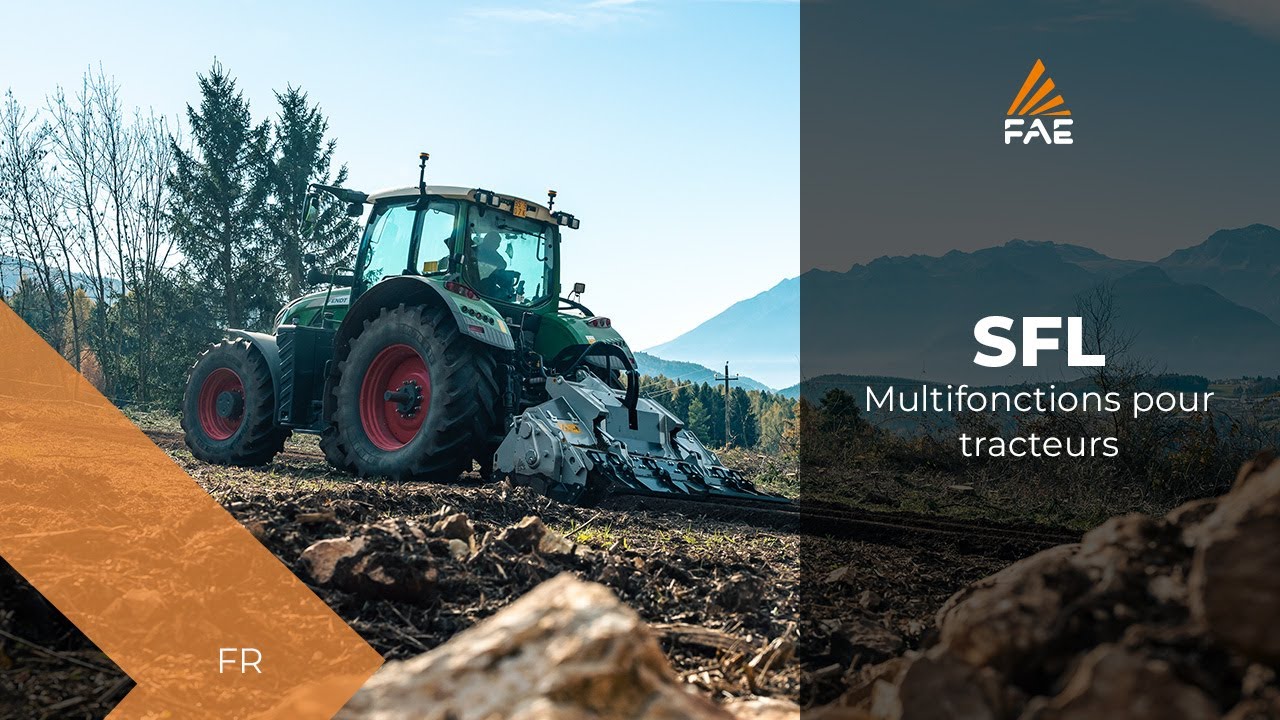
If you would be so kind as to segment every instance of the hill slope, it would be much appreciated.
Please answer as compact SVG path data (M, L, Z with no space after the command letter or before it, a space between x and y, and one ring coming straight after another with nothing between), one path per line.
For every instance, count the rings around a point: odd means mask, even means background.
M737 303L693 329L666 343L650 348L646 352L665 359L690 362L709 367L722 367L726 360L731 363L731 372L749 375L772 387L785 387L796 383L799 377L800 357L800 278L792 278L783 281L767 291Z
M1154 262L1115 259L1090 248L1069 244L1018 240L972 252L953 251L941 256L882 257L842 272L810 271L736 304L674 340L647 350L655 356L719 369L727 359L734 370L790 392L799 380L801 324L804 337L803 375L810 377L825 373L906 376L993 384L1063 377L1062 353L1048 355L1041 368L1012 367L988 371L973 365L973 323L983 315L1076 315L1076 297L1102 284L1114 287L1120 329L1136 334L1133 352L1154 362L1160 370L1222 377L1280 373L1280 230L1262 224L1217 231L1201 243ZM801 313L801 284L804 288L804 309Z
M1280 324L1280 230L1264 225L1256 224L1242 228L1217 231L1201 244L1174 252L1156 264L1177 281L1202 284L1211 288L1234 302L1257 310Z

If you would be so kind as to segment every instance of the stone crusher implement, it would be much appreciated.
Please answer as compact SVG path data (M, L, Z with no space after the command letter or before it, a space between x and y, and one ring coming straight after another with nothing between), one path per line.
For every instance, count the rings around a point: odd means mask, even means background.
M311 257L307 283L316 289L282 308L270 333L231 329L196 361L189 375L181 422L192 454L208 462L249 465L269 463L292 432L315 433L330 465L360 476L454 480L477 461L486 477L499 472L565 502L588 503L613 492L780 501L721 464L667 409L640 395L634 355L608 318L596 315L580 302L585 286L578 282L562 297L560 269L561 231L580 227L577 217L554 209L555 193L549 191L546 205L480 188L426 185L426 153L422 153L417 186L371 194L340 187L311 185L304 206L301 233L318 233L321 203L339 202L351 217L367 215L356 255L347 267L319 268Z
M758 490L737 471L727 468L674 415L657 402L637 395L639 379L628 355L615 345L590 345L577 359L546 379L547 401L529 408L518 416L496 452L496 469L556 500L590 505L610 493L665 495L698 499L721 497L786 502L785 498ZM625 391L611 387L591 372L579 370L589 356L602 356L619 360L628 377Z

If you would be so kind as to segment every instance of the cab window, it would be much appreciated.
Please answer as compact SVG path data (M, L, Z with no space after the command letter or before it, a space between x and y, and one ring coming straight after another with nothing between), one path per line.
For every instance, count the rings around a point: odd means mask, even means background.
M520 305L535 305L548 298L552 291L555 244L555 228L548 224L491 210L481 213L480 208L472 208L467 231L467 243L469 284L481 294L493 300Z
M369 232L369 239L365 254L365 269L361 276L362 284L367 287L388 276L403 274L408 266L408 258L413 229L415 213L411 204L390 205L376 217Z
M456 201L432 200L423 217L418 249L416 270L424 274L429 274L448 271L453 252L456 221L458 209Z

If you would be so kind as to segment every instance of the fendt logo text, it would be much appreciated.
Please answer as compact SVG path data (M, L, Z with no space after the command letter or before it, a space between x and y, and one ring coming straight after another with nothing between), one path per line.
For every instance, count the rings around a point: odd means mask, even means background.
M1045 76L1045 66L1038 58L1009 107L1004 122L1004 142L1007 146L1020 137L1022 145L1030 144L1034 139L1050 145L1073 144L1070 128L1074 120L1063 118L1072 114L1065 106L1065 100L1060 93L1050 97L1056 86L1053 79ZM1045 118L1052 118L1052 129L1047 127Z

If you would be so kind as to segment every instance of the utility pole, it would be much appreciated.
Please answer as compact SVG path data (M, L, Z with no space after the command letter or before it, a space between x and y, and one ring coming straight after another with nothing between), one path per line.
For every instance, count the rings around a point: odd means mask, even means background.
M730 404L731 390L730 383L740 379L739 375L730 375L729 368L729 362L726 361L723 375L714 379L718 382L723 381L724 385L724 410L725 446L727 447L730 443Z

